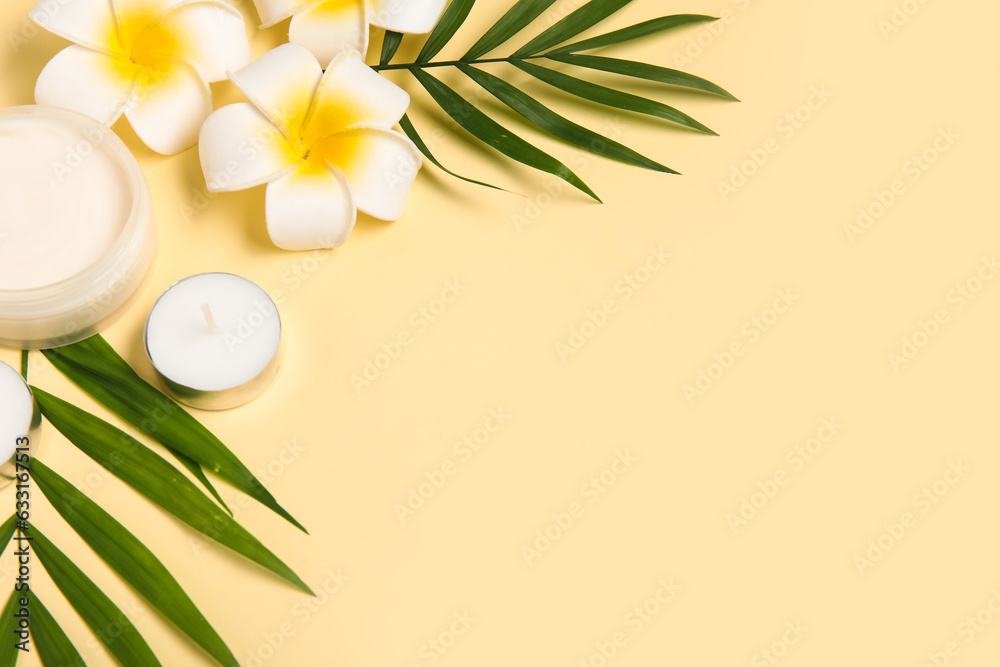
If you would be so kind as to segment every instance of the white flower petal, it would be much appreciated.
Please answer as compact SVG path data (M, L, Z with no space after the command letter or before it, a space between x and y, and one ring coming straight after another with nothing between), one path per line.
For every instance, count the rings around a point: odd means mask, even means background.
M140 76L131 101L124 112L136 133L149 148L162 154L169 155L178 153L194 145L197 141L200 128L213 109L212 93L197 71L181 60L165 61L159 70L147 69Z
M332 166L322 170L310 167L304 167L270 183L266 193L266 217L268 233L276 246L286 250L306 250L338 247L346 241L354 227L357 213L351 188L345 175L338 169Z
M369 35L369 29L365 2L356 0L326 0L294 15L290 24L289 41L307 46L321 64L329 64L337 54L344 50L354 50L363 54L367 52Z
M289 17L321 1L322 0L253 0L255 5L261 22L260 27L265 28L272 26Z
M311 105L323 73L321 67L309 50L299 44L286 43L270 51L239 71L230 73L230 79L265 116L280 129L290 141L297 142L300 130Z
M431 32L437 24L445 9L446 0L368 0L369 10L369 23L396 32L421 34Z
M92 117L108 126L112 125L121 115L132 93L137 74L137 68L122 63L104 54L72 44L50 60L38 77L35 90L35 100L39 105L56 106L71 109Z
M35 6L28 14L31 19L46 30L76 43L107 53L112 53L119 43L114 8L111 0L77 0L73 1L39 0Z
M302 132L303 142L307 145L351 127L364 125L390 128L398 122L409 106L410 96L402 89L367 66L358 52L344 51L331 62L325 73Z
M402 215L414 181L422 163L422 157L415 145L405 136L397 132L377 127L363 127L352 129L324 140L312 149L319 151L343 170L349 181L359 210L373 217L384 220L396 220Z
M182 58L195 67L207 82L226 80L227 72L246 66L251 61L251 51L242 14L232 6L220 0L194 0L170 8L152 25L138 36L134 47L152 55L176 56Z
M273 180L301 164L301 160L292 151L278 130L252 104L238 103L221 108L210 115L202 127L199 140L200 157L208 188L212 192L226 192L247 189Z

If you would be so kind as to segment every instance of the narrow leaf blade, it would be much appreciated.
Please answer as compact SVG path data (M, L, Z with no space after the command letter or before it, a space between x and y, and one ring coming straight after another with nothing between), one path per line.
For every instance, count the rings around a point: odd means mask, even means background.
M44 667L64 667L85 664L82 657L54 618L35 593L28 591L31 617L31 634L35 641L39 657Z
M242 462L215 436L193 417L160 391L139 377L100 335L70 346L44 351L45 355L63 374L111 411L169 449L189 457L284 518L304 532L305 528L277 503L273 497Z
M46 571L67 600L110 652L121 664L135 667L160 666L159 662L148 645L128 618L68 557L44 536L35 526L31 525L28 532L32 539L32 547ZM109 627L119 628L121 632L113 639L109 637L107 631Z
M663 173L678 173L673 170L648 158L621 144L566 119L540 103L510 84L487 72L465 65L458 66L464 73L506 105L539 128L563 140L592 152L636 166Z
M449 42L466 20L476 0L452 0L442 17L421 50L416 59L415 63L425 63L438 54Z
M190 457L167 446L168 451L183 465L189 470L192 474L212 495L216 500L227 512L232 513L217 491L207 477L199 463ZM99 341L94 341L93 347L98 348L102 342L111 352L104 355L104 361L115 366L120 373L122 377L136 379L140 382L144 382L132 371L131 367L104 342L103 338ZM164 396L164 401L170 401ZM89 366L84 370L90 370ZM148 429L143 428L144 433ZM155 424L155 421L149 423ZM52 360L51 356L47 356Z
M33 391L45 416L54 427L84 453L134 489L189 526L276 574L309 594L313 594L310 588L286 565L226 513L220 511L213 502L171 464L138 441L112 425L34 386Z
M464 60L473 60L477 59L505 43L526 27L553 4L556 0L519 0L483 37L478 40L463 57Z
M599 202L599 198L580 178L561 162L515 135L494 121L454 91L429 74L421 70L412 70L414 75L435 100L439 106L461 126L478 139L518 162L561 178Z
M719 20L715 17L703 15L683 14L662 17L645 22L558 48L549 53L570 53L601 48L623 43L691 24Z
M219 505L232 517L233 513L206 476L202 467L196 461L185 455L168 448L168 450L184 467L188 469L195 478L208 490Z
M404 114L400 121L400 125L404 132L417 147L424 156L441 170L450 175L463 181L493 189L504 191L502 188L486 183L467 178L451 171L442 165L434 156L413 125L408 116Z
M403 35L397 32L387 31L384 36L382 50L380 58L380 65L385 65L389 64L396 53L402 41Z
M547 84L588 101L611 107L660 118L714 136L718 136L716 132L675 108L659 102L606 87L525 61L513 62L513 64L530 75Z
M629 4L633 0L591 0L537 36L515 52L513 58L535 55L560 44L576 36L612 15Z
M146 546L104 510L39 460L32 461L32 477L41 491L56 510L81 538L116 572L155 608L210 655L223 665L237 665L237 659L167 569Z
M5 551L13 536L16 526L17 519L16 515L11 515L0 527L0 555Z
M590 69L608 72L662 83L679 87L702 91L717 95L733 101L739 101L737 98L722 88L711 82L691 74L672 69L644 63L605 57L574 54L555 54L545 56L552 60Z
M2 618L0 618L0 636L3 640L0 644L0 667L15 667L21 651L15 645L16 634L19 630L17 619L14 615L15 608L19 606L18 598L20 597L16 591L12 590L2 611Z

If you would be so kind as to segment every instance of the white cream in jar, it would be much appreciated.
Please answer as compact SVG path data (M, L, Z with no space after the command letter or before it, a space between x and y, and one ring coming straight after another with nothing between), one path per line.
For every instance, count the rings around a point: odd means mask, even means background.
M56 108L29 106L0 110L0 346L30 349L54 347L75 342L100 331L119 317L147 282L155 254L156 236L148 186L137 163L119 139L105 127L81 114Z

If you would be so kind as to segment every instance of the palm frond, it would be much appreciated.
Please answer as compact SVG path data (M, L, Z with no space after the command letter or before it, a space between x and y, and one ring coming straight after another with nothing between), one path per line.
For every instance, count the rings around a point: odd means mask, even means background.
M235 657L218 634L164 565L144 544L108 513L38 459L32 461L32 479L60 515L70 526L114 571L172 623L222 665L238 665ZM33 538L36 551L51 574L52 551L47 557L39 547L46 539L33 527L27 533Z
M173 452L179 453L214 473L284 518L304 532L305 528L277 503L273 497L243 463L216 437L175 402L136 374L102 337L98 335L76 344L43 352L49 361L73 382L114 413Z
M505 57L485 57L526 30L554 4L554 0L519 0L458 60L433 60L454 38L473 10L474 0L453 0L413 62L392 62L404 36L387 32L377 70L407 70L427 92L441 110L485 147L532 168L555 175L600 202L596 194L562 162L489 117L459 92L426 71L433 68L456 68L513 111L527 125L587 151L645 169L674 175L678 172L557 114L546 104L504 78L485 71L480 65L508 64L546 84L592 104L635 112L715 136L716 132L674 107L615 88L599 85L555 68L560 64L662 83L674 87L705 92L737 102L728 91L703 78L657 65L579 53L617 45L691 25L718 20L708 15L682 14L659 17L607 33L566 44L625 8L633 0L591 0L554 23ZM496 186L459 175L444 167L428 148L409 117L404 117L401 127L428 160L452 176L471 183L492 188Z

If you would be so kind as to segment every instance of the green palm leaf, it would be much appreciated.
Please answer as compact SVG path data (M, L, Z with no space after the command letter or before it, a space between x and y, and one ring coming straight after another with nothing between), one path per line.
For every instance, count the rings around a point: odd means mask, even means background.
M474 184L497 190L503 190L502 188L483 182L474 180L460 175L451 171L445 167L437 160L412 124L407 115L404 115L400 121L400 125L404 132L424 156L441 170L454 177L472 184Z
M209 490L218 503L228 512L232 513L217 491L208 479L198 462L184 454L168 447L168 451L192 473L205 488ZM123 377L138 377L127 363L111 350L111 354L104 355L108 363L116 365L119 372ZM99 347L99 343L93 346L95 349ZM104 342L102 338L100 342Z
M44 415L67 439L100 465L177 518L201 533L266 568L309 594L314 593L293 571L227 514L223 512L202 492L173 466L157 454L118 428L34 386L33 391Z
M396 53L402 41L403 35L397 32L387 31L384 36L383 41L382 50L380 58L380 64L385 65L389 64Z
M28 532L32 539L33 550L58 588L84 621L119 662L130 667L160 666L159 662L148 645L128 618L68 557L44 536L35 526L31 525ZM107 630L112 627L120 629L120 633L114 639L109 638Z
M590 0L590 1L543 32L516 51L512 57L516 58L535 55L560 44L576 36L610 16L629 4L633 0Z
M588 101L611 107L660 118L714 136L718 136L716 132L682 112L665 104L596 84L525 61L515 61L514 65L539 80L547 84Z
M735 101L739 100L724 89L709 81L687 73L672 69L644 63L605 57L574 54L547 54L546 57L552 60L586 68L654 81L675 86L711 93Z
M625 146L564 118L508 83L486 72L467 65L460 65L459 69L513 110L541 129L559 138L592 152L636 166L664 173L678 173L646 157Z
M30 602L31 624L31 634L35 641L39 657L44 667L67 667L86 664L79 653L56 621L35 593L28 591L28 598Z
M174 450L167 448L170 453L191 472L194 477L210 492L216 501L229 515L233 515L232 511L225 502L205 474L201 465L189 457Z
M528 166L550 173L561 178L599 202L596 194L575 174L567 167L556 159L520 138L488 117L482 112L447 86L422 70L413 70L413 74L441 107L461 126L477 138L509 157Z
M32 463L32 476L38 487L56 510L81 538L116 572L170 621L222 665L238 665L235 657L171 574L148 548L104 510L36 458ZM38 552L37 536L35 547Z
M0 527L0 555L5 551L7 546L10 542L16 529L16 523L18 519L15 515L11 515Z
M689 15L673 15L651 20L609 33L555 49L548 53L569 53L606 47L637 39L690 24L718 20L717 17L701 15Z
M0 667L15 667L21 651L15 645L15 639L18 629L18 619L14 616L15 608L19 607L19 597L21 597L17 591L12 590L2 611L2 618L0 618L0 635L3 639L0 643Z
M243 463L216 437L188 413L161 392L140 378L101 336L95 336L80 343L44 352L47 358L67 377L110 410L169 449L189 457L284 518L304 532L309 532L285 510L278 503Z
M430 68L459 68L532 124L564 140L614 159L664 173L678 173L621 145L603 138L594 144L593 133L563 117L500 78L471 67L487 63L503 63L517 67L545 83L593 103L661 118L703 133L717 135L713 130L671 106L596 84L528 62L544 58L555 61L706 92L736 101L730 93L705 79L679 71L638 62L580 54L576 52L616 45L692 24L717 20L711 16L692 14L664 16L561 46L629 5L632 0L590 0L537 35L512 54L504 57L483 58L491 51L508 42L555 4L553 0L518 0L459 60L432 60L463 26L474 4L473 0L453 0L414 62L390 64L398 46L398 38L387 35L376 71L408 70L429 93L437 105L470 134L513 160L558 176L599 201L597 195L560 161L540 150L486 116L454 90L426 72ZM468 182L486 185L459 175L443 167L421 139L411 122L405 116L400 125L424 156L447 173ZM603 149L593 151L595 145Z
M24 596L13 589L2 612L3 617L0 621L0 638L4 638L0 643L0 667L11 667L16 664L20 651L15 646L14 636L18 629L18 620L14 615L15 607L19 607L19 598ZM18 519L15 515L11 515L0 527L0 555L4 552L9 544L15 532Z
M520 0L463 56L463 60L474 60L502 45L522 30L539 16L555 2L555 0Z
M425 63L438 54L447 44L466 20L476 0L453 0L450 4L418 55L416 59L416 63Z

